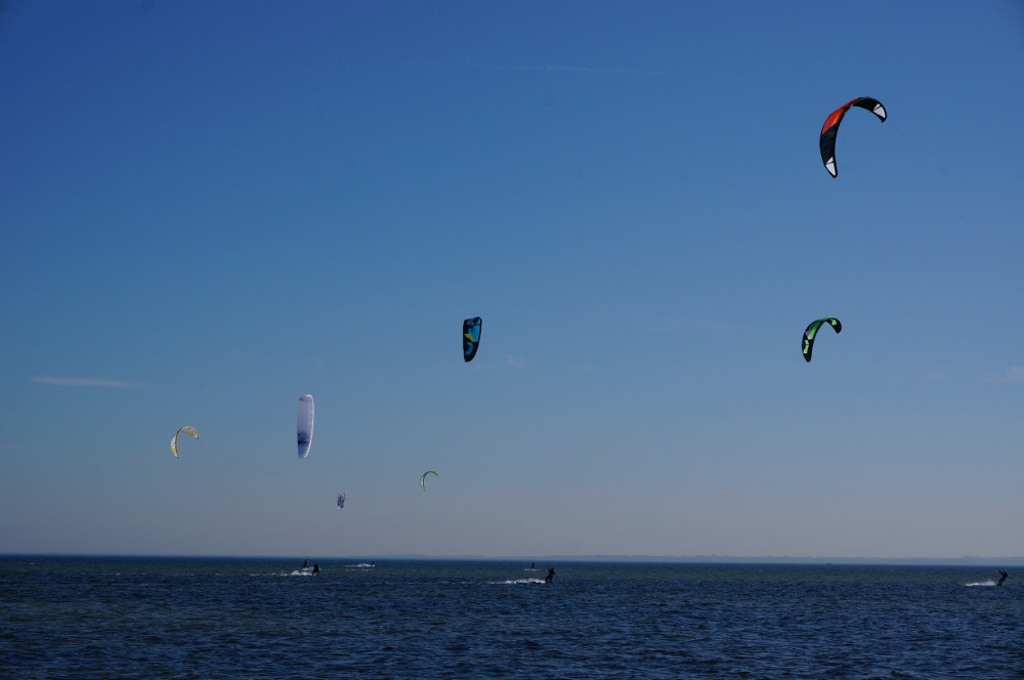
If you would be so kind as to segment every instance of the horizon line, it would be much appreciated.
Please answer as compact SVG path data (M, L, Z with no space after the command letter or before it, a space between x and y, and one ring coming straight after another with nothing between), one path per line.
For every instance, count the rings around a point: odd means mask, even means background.
M589 555L565 555L551 554L531 556L489 556L460 554L440 555L407 554L357 555L326 555L315 558L323 560L359 559L421 561L455 560L462 561L521 561L525 562L548 561L579 562L681 563L726 564L748 563L765 564L807 564L840 565L844 564L881 565L982 566L1001 565L1024 566L1024 556L983 557L979 556L945 557L867 557L833 556L829 557L783 556L696 555L692 556L626 555L593 554ZM303 559L290 555L212 554L190 553L137 553L81 552L67 553L45 552L0 552L0 558L53 557L120 558L237 559L288 560Z

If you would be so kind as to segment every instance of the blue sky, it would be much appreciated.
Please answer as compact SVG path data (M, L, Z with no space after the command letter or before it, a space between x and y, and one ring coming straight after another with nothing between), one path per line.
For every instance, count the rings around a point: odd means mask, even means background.
M0 293L4 315L0 369L0 552L338 556L421 555L677 555L906 557L1017 556L1024 554L1024 345L1019 112L1024 108L1024 9L1019 2L845 3L523 2L212 2L161 0L81 3L8 0L0 5ZM860 109L846 117L837 142L838 179L822 168L816 141L826 115L857 95L879 98L890 113L884 124ZM295 456L295 403L306 392L315 396L317 420L310 456ZM821 334L810 365L799 354L803 327L828 314L841 318L844 332ZM461 322L479 314L484 320L481 350L470 365L461 361ZM201 431L174 459L167 442L182 424Z

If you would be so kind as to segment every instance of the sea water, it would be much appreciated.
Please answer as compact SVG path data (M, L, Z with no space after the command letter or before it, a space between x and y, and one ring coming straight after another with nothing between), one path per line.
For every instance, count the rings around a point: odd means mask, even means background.
M0 678L38 679L172 678L177 680L410 678L475 680L484 678L581 679L701 678L744 679L1024 679L1024 591L1012 571L1005 587L995 587L996 569L985 567L618 563L556 562L553 583L543 583L548 564L509 561L319 560L321 571L316 577L301 569L301 560L264 559L0 557Z

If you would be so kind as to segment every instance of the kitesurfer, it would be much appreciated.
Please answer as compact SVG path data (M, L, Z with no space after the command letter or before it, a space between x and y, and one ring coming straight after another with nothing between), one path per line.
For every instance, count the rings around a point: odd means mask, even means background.
M1001 587L1004 583L1008 575L1006 571L1004 570L998 569L997 571L1002 575L996 585Z
M545 583L551 583L555 575L555 570L549 566L548 568L548 572L545 578Z
M318 563L314 563L312 573L314 576L319 574L320 570Z
M306 570L308 567L308 557L306 560L305 558L302 566L302 570Z

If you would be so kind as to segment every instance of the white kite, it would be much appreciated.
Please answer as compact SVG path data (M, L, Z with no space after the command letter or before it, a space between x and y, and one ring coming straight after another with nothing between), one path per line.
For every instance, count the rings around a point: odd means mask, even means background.
M298 400L297 421L297 431L298 457L302 459L306 458L310 450L313 432L314 418L314 405L312 395L301 395Z
M178 430L171 440L170 448L175 457L179 457L177 445L178 445L178 439L181 433L184 432L192 436L193 438L198 439L199 435L198 431L193 427L189 426L184 426Z

